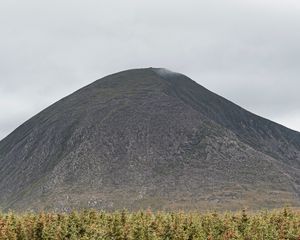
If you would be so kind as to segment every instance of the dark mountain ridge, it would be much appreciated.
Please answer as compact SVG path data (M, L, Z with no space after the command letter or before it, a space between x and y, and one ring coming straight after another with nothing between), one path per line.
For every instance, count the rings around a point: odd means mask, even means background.
M246 206L255 208L264 207L276 207L286 203L298 207L300 200L300 133L287 128L251 113L206 89L182 74L174 73L164 69L149 68L129 70L107 76L79 90L55 103L24 123L0 142L0 206L4 209L12 208L17 210L32 209L45 209L66 210L71 208L92 207L107 209L129 208L134 209L150 207L158 209L190 209L211 207L234 209Z

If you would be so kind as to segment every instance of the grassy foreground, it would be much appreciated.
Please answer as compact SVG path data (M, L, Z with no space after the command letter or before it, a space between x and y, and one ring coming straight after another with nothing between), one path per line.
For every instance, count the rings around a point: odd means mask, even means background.
M175 239L181 240L190 239L262 239L266 240L283 239L289 239L300 240L300 213L292 210L284 209L279 211L263 212L252 214L248 214L244 211L237 213L227 213L222 214L212 213L183 213L185 212L171 213L161 212L153 213L150 211L131 213L125 211L112 213L100 212L91 210L79 212L65 213L42 213L36 214L32 213L18 214L10 213L4 214L0 214L0 239L18 240L29 239L27 240L42 239L132 239L164 239L168 240Z

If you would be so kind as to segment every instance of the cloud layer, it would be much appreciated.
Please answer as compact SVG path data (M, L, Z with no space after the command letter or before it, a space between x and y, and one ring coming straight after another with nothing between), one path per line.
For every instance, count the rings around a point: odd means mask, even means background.
M0 11L0 27L1 31L0 50L0 140L23 122L47 106L81 87L105 75L129 68L150 67L162 67L186 74L202 85L251 111L292 128L300 131L300 80L300 2L291 0L267 0L263 1L255 0L187 0L183 1L169 0L160 1L120 0L111 1L105 0L82 0L46 1L30 0L24 1L2 0Z

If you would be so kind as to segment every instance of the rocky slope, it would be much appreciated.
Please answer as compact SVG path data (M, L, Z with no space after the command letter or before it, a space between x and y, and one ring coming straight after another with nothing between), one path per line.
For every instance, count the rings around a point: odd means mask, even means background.
M17 210L34 209L68 210L72 208L80 208L91 207L103 209L116 209L123 208L136 209L150 207L156 209L202 209L211 208L234 209L244 207L256 208L281 206L285 204L300 206L300 134L249 112L206 89L182 74L174 73L164 69L149 68L124 71L102 78L55 103L26 122L0 142L0 208L6 210L10 208Z

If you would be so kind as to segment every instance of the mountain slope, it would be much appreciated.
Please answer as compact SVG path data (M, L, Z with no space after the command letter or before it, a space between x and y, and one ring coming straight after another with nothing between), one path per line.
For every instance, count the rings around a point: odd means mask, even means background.
M300 192L300 134L249 112L204 88L184 75L161 69L148 68L130 70L107 76L83 88L52 105L26 122L0 142L0 206L5 209L11 208L19 210L28 209L48 209L65 210L70 208L91 207L108 209L127 208L133 209L149 207L161 209L166 208L183 208L187 209L211 207L219 207L232 209L244 206L255 207L275 207L287 203L299 206Z

